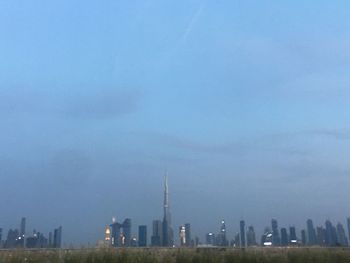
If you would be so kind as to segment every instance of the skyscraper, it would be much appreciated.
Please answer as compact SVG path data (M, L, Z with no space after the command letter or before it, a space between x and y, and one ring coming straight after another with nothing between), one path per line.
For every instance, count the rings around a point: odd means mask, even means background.
M342 247L348 246L348 242L343 225L340 223L338 223L336 227L337 233L337 238L338 244L336 245L344 246Z
M279 246L280 244L280 238L279 233L277 220L276 219L272 219L271 221L272 231L272 245L275 246Z
M256 237L255 233L254 228L253 226L249 226L248 228L247 235L247 246L255 246L257 245L256 241Z
M290 229L290 234L289 241L291 245L296 245L297 243L297 241L296 230L294 226L290 226L289 231Z
M2 231L3 231L1 227L0 229L0 248L4 247L3 246L2 237Z
M130 218L126 218L123 223L122 226L122 246L130 247L131 245L131 220Z
M303 230L301 230L301 242L303 246L305 246L307 241L306 238L306 232L303 228Z
M62 228L61 226L56 229L54 229L53 246L55 248L61 248L62 236Z
M288 246L288 238L287 229L285 228L281 228L281 246Z
M161 244L165 247L172 247L174 243L173 240L173 236L174 236L172 227L171 226L171 216L169 206L169 199L168 184L168 180L167 175L165 175L164 190L164 200L163 207L164 211L163 224L163 239L162 237L163 244Z
M20 236L24 237L26 229L26 219L24 216L21 220L20 231Z
M209 233L207 233L206 236L206 243L207 245L211 245L214 246L215 244L215 239L216 239L214 234L211 232Z
M315 229L313 225L313 221L310 219L308 219L307 222L307 245L311 246L316 245L316 233Z
M163 229L161 220L153 220L153 226L152 230L151 245L154 246L160 246L162 245Z
M140 225L138 229L138 243L139 247L146 247L147 245L147 226L145 225Z
M325 244L325 229L321 226L319 227L317 227L316 230L317 238L316 236L317 240L317 244L320 246L324 246Z
M350 241L350 218L347 218L347 223L348 233L349 243Z
M186 231L185 226L180 226L179 228L179 232L180 246L185 246L186 244Z
M337 242L336 237L336 231L330 220L327 220L325 224L325 242L326 246L335 246Z
M191 228L191 225L188 223L185 224L186 241L186 246L192 246Z
M242 220L240 222L240 247L242 248L246 247L246 239L245 226L245 222L246 221Z

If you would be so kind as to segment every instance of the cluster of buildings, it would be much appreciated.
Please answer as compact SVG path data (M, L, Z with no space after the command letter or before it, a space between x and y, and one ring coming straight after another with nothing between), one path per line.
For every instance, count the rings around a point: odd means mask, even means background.
M47 238L43 233L39 232L34 229L31 235L26 232L26 217L22 217L19 229L9 229L7 235L6 239L3 239L4 235L2 227L0 230L0 248L4 249L21 248L27 248L31 249L38 248L61 248L62 238L62 228L61 226L57 228L52 232L49 233Z
M201 242L198 237L192 238L190 222L179 226L176 236L178 241L176 244L182 247L211 246L228 247L228 246L241 248L257 246L274 246L278 247L285 246L322 246L326 247L343 246L349 246L348 237L350 238L350 217L347 220L348 234L347 238L343 225L340 223L333 225L331 221L327 220L324 226L319 226L315 227L312 220L308 219L306 223L306 228L297 233L296 227L292 226L279 228L276 218L271 220L271 226L265 228L262 236L258 239L256 235L254 227L251 225L247 227L244 220L239 221L239 232L230 239L227 237L226 224L222 219L218 233L210 232L206 234L204 242ZM146 247L150 246L157 247L171 247L175 246L174 237L174 232L171 223L171 216L169 208L168 185L167 177L165 177L164 189L163 220L153 220L152 225L152 232L148 233L146 224L138 226L138 236L132 236L131 225L131 219L127 218L122 222L117 222L114 217L112 224L106 227L104 240L100 244L105 246L120 247Z

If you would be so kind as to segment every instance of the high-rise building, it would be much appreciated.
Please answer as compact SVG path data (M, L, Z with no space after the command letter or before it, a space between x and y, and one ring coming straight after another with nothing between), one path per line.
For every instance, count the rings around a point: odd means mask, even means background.
M145 225L140 225L138 229L138 243L139 247L147 247L147 226Z
M171 247L174 245L174 241L173 236L174 236L173 231L171 224L171 215L169 205L169 200L168 183L168 179L166 174L165 178L164 187L164 199L163 206L164 212L163 223L163 239L162 237L163 244L161 244L165 247Z
M316 228L316 233L317 245L322 246L326 245L325 244L325 229L321 226Z
M303 246L305 246L307 241L306 236L306 230L302 229L304 230L301 230L301 242Z
M1 227L0 229L0 249L2 246L2 231L3 231Z
M281 246L288 246L289 242L288 243L288 238L287 229L285 228L281 228Z
M18 229L12 230L11 228L8 232L7 238L5 244L5 248L13 248L17 247L17 238L19 237L19 233Z
M221 246L227 246L228 244L226 236L226 227L225 220L223 220L222 219L220 228L220 232L216 237L216 245Z
M347 218L347 223L348 233L349 243L350 241L350 218Z
M290 232L289 243L292 245L296 245L297 243L297 241L296 230L294 226L290 226L289 231Z
M210 232L206 234L206 243L207 245L211 245L214 246L215 244L215 242L216 238L214 233Z
M48 245L50 249L53 245L53 237L52 232L49 232Z
M277 220L276 219L272 219L271 221L272 233L272 245L275 246L279 246L280 244L280 238L279 233Z
M121 230L121 224L116 221L115 218L113 218L113 222L110 226L111 230L111 244L113 247L117 247L121 246L120 242Z
M105 229L105 236L104 240L106 245L112 244L111 243L111 231L109 226L108 225Z
M257 245L256 240L256 236L253 225L248 227L247 236L247 244L248 248L250 246L255 246Z
M238 234L237 232L234 238L234 247L237 247L235 248L241 247L241 242L240 244L241 240L239 232Z
M325 245L328 246L335 246L337 242L336 230L334 226L332 224L330 220L327 220L325 224Z
M308 219L307 222L307 244L308 246L312 246L316 245L316 234L315 229L313 225L313 221L310 219Z
M130 218L126 218L123 223L122 226L122 233L123 237L122 246L130 247L131 245L131 238L132 240L131 233L131 220Z
M55 248L61 248L62 238L62 228L61 226L56 229L54 229L53 246Z
M348 242L343 225L340 223L338 223L336 227L337 235L337 245L344 246L342 247L348 246Z
M20 236L24 237L26 230L26 219L24 216L21 220L20 231Z
M185 226L180 226L179 228L179 232L180 246L182 246L182 247L186 245L186 231Z
M153 222L152 227L153 225L152 232L151 241L151 245L154 246L158 247L162 245L163 229L162 225L162 221L160 220L153 220Z
M186 241L186 246L188 246L189 247L194 245L192 241L191 232L191 225L188 223L186 223L185 225L185 229L186 237L185 235Z
M242 220L240 222L240 247L242 248L246 247L246 239L245 226L245 222L246 221Z

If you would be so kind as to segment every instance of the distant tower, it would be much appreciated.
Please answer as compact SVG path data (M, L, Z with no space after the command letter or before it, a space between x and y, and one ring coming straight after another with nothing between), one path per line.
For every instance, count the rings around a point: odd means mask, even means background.
M315 229L313 225L313 221L310 219L308 219L307 222L307 245L311 246L316 245L316 233Z
M105 242L108 244L110 244L111 240L111 231L109 226L107 226L105 230Z
M290 232L289 241L291 245L296 245L297 243L297 241L296 230L294 226L290 226L289 230Z
M281 228L281 246L288 246L288 238L287 229L285 228Z
M187 243L186 236L186 230L185 226L181 226L180 225L179 230L180 246L186 246L186 241Z
M153 230L151 238L151 245L155 247L158 247L162 245L163 232L162 221L160 220L153 220Z
M191 228L191 225L188 223L185 224L186 242L186 246L192 246Z
M271 223L272 231L272 245L275 246L280 246L280 238L279 233L277 220L276 219L272 219Z
M336 227L337 235L337 245L339 245L343 247L344 247L348 246L348 242L343 225L340 223L338 223Z
M161 244L165 247L172 247L174 243L173 240L173 231L171 225L171 216L169 208L169 201L168 182L168 178L166 173L164 183L164 200L163 207L164 211L163 224L163 244Z
M350 241L350 218L347 218L347 223L348 233L349 243Z
M217 245L222 246L227 246L228 241L227 243L226 232L226 227L225 220L222 220L221 223L220 232L218 236Z
M245 226L245 222L246 221L242 220L240 222L240 247L242 248L246 247L246 239Z
M255 233L254 228L253 226L249 226L248 228L247 235L247 246L255 246L257 245L256 241L256 237Z
M138 243L139 247L146 247L147 245L147 226L145 225L140 225L138 229Z
M61 248L62 236L62 228L61 226L59 227L58 228L54 230L53 245L54 248Z

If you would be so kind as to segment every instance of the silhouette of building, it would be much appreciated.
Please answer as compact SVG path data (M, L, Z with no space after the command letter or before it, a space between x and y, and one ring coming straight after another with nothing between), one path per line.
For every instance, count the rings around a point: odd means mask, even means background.
M162 245L165 247L171 247L174 245L174 241L173 237L174 235L173 230L171 224L171 215L169 205L169 200L168 183L168 179L166 174L165 178L164 187L164 200L163 207L164 211L163 222L162 221L163 227L163 234L162 241L163 241Z
M348 239L347 239L343 225L340 223L338 223L336 227L337 235L337 244L338 246L342 246L343 247L348 246Z
M117 247L130 247L131 245L131 219L127 218L126 218L122 224L118 223L115 219L114 222L110 225L111 229L111 240L112 246Z
M294 226L290 226L289 230L290 234L289 239L289 243L292 245L296 245L297 243L297 241L296 230Z
M256 236L253 225L248 227L247 236L247 245L248 247L252 246L256 246L257 245L256 240Z
M321 226L316 228L316 233L317 245L321 246L325 246L325 229Z
M242 220L240 222L240 247L242 248L246 247L246 239L245 226L245 222L246 221Z
M220 228L220 232L216 237L216 245L221 246L227 246L228 244L226 236L226 227L224 219L223 221L222 219Z
M56 248L61 248L62 244L62 228L61 226L55 229L54 230L53 243L53 247Z
M350 241L350 218L347 218L347 223L348 233L349 243Z
M275 246L280 246L280 239L278 227L278 224L276 219L272 219L271 221L272 233L272 245Z
M336 246L337 242L336 228L335 230L335 228L330 221L331 220L327 220L325 224L325 245L328 246L333 247L331 246Z
M261 245L264 246L272 246L273 244L273 232L269 229L271 228L267 227L264 229L264 233L261 238Z
M306 231L307 230L302 229L301 232L301 244L304 246L307 244Z
M2 234L4 233L2 233L3 229L1 227L0 230L0 248L4 247L3 246Z
M13 229L9 229L6 241L5 242L5 248L13 248L17 247L18 243L17 245L17 240L19 236L19 232L18 229L12 230Z
M281 246L288 246L289 242L288 243L288 238L287 229L285 228L281 228Z
M185 229L186 237L185 235L186 241L186 246L188 246L189 247L194 245L192 241L191 232L191 225L188 223L186 223L185 225Z
M206 234L206 244L208 245L212 245L212 246L216 245L215 243L216 239L215 234L211 232L210 232Z
M151 241L151 245L154 246L158 247L162 245L163 229L161 220L153 220L153 222L152 227L153 225L152 232Z
M147 226L145 225L140 225L138 229L138 243L139 247L147 247Z
M313 221L310 219L308 219L307 222L307 244L308 246L312 246L316 245L316 233L315 229L313 225Z
M180 246L186 246L186 231L185 226L180 226L179 229L179 234Z

